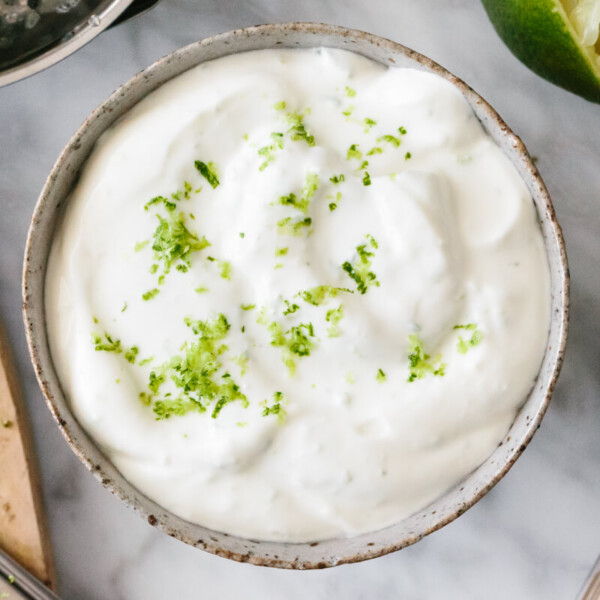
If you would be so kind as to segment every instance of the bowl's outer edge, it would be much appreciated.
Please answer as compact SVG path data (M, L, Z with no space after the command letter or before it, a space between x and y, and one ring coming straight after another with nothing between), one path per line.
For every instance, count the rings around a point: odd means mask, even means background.
M30 357L49 408L63 435L75 453L102 484L155 526L174 537L218 555L244 562L273 567L303 569L322 568L373 558L411 544L455 519L479 500L503 477L523 451L539 427L557 380L565 351L569 306L569 275L564 240L547 191L534 164L521 141L486 102L463 82L429 59L399 44L367 33L324 24L291 23L262 25L220 34L185 47L161 59L119 88L83 123L62 152L47 180L35 208L27 240L23 270L23 312ZM106 458L76 421L63 394L51 360L45 325L44 288L47 261L56 225L80 169L101 133L140 100L163 83L202 62L232 53L267 48L289 48L325 46L351 50L387 65L412 67L435 73L452 83L463 93L487 131L516 166L533 197L539 217L551 270L552 318L548 344L538 378L506 437L485 462L445 495L424 509L397 524L378 531L350 538L308 543L287 543L246 540L192 524L170 513L135 489Z

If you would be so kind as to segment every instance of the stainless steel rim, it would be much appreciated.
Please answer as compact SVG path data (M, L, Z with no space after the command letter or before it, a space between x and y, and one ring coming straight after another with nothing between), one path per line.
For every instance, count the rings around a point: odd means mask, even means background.
M487 103L463 82L429 59L391 41L363 32L322 24L292 23L259 26L221 34L183 48L161 59L123 85L88 118L62 152L47 181L34 212L26 247L23 277L23 304L25 327L32 362L49 408L71 448L102 483L155 526L186 543L235 560L273 567L305 569L328 567L372 558L408 546L455 519L479 500L503 477L523 451L539 426L557 381L565 350L569 307L569 275L564 241L546 189L522 142ZM438 74L456 86L467 99L483 125L518 169L534 198L551 268L552 290L552 323L548 345L538 379L504 440L482 465L441 498L409 518L385 529L351 538L299 544L247 540L191 524L170 513L147 498L126 481L93 443L75 420L63 395L52 364L46 336L44 308L44 278L48 252L59 211L82 164L102 131L145 96L165 82L199 63L225 55L253 49L287 47L312 47L322 45L352 50L385 64L414 67Z
M88 17L88 21L80 27L73 36L63 40L56 46L39 56L0 73L0 87L19 81L43 70L55 64L68 56L89 42L106 28L131 4L132 0L106 0Z

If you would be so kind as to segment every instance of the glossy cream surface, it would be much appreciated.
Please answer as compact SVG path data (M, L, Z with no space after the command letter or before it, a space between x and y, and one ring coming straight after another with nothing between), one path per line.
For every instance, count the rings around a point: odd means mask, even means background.
M256 539L303 541L353 535L391 525L436 499L486 459L502 439L533 384L547 343L550 301L548 265L532 199L514 167L484 131L460 92L440 77L413 69L387 68L355 54L337 49L259 51L234 55L199 65L152 93L102 136L83 170L53 244L46 281L46 312L53 361L77 419L131 483L178 516L214 529ZM215 411L220 396L186 393L171 367L203 337L190 326L190 319L212 328L219 318L227 323L217 354L188 365L187 374L207 375L217 387L230 380L239 392ZM172 218L183 219L188 231L211 245L189 253L189 266L177 259L167 274L156 254L157 227ZM159 420L155 404L180 397L192 408ZM319 286L341 288L312 302L302 292ZM214 188L194 163L211 163L219 182ZM266 414L278 391L282 398L279 414ZM153 393L148 384L152 372L166 379ZM292 345L294 330L303 335L309 346ZM363 290L351 273L359 271L368 281ZM104 351L107 333L118 351ZM329 179L342 173L345 180L336 184ZM344 314L335 325L331 311ZM167 198L146 207L157 195ZM133 345L139 354L125 358Z

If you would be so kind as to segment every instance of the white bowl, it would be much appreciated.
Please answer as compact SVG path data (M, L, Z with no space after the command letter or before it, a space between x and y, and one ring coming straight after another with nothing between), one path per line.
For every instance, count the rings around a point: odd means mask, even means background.
M463 82L429 59L401 45L367 33L328 25L301 23L266 25L228 32L194 43L163 58L134 77L115 92L83 123L61 154L47 180L35 209L28 236L23 273L23 310L30 355L47 404L68 444L98 480L157 528L189 544L235 560L268 566L300 569L321 568L368 559L403 548L452 521L483 497L506 473L523 451L540 425L556 383L564 353L568 320L569 278L564 242L547 190L523 144L489 105ZM190 523L162 508L131 485L102 453L75 419L61 388L49 351L45 318L44 286L48 257L56 227L79 172L100 135L135 104L166 81L203 62L230 54L257 49L311 47L324 46L354 51L384 65L415 68L440 75L460 90L485 128L519 172L533 197L541 228L550 267L552 320L545 355L535 384L522 406L505 438L483 464L435 502L395 525L366 534L311 543L287 543L250 540L215 531Z

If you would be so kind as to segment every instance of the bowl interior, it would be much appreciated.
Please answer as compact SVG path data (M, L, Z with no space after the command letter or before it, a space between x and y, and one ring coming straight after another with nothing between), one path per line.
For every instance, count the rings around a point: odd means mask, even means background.
M365 33L327 25L301 23L261 26L228 32L188 46L160 60L122 86L87 119L63 151L48 179L37 204L30 228L25 257L23 280L24 319L31 358L50 410L71 448L100 481L152 524L184 542L235 560L276 567L295 568L320 568L372 558L409 545L453 520L485 495L504 475L525 448L541 421L557 379L565 346L568 315L568 271L563 238L546 189L524 146L488 104L460 80L429 59L396 43ZM273 48L301 48L324 46L354 51L385 65L416 68L437 74L452 83L462 92L486 130L516 167L532 195L537 211L550 267L552 319L547 347L537 380L504 440L483 464L438 500L405 520L384 529L350 538L328 540L316 543L286 543L246 540L192 524L168 512L134 488L105 457L75 420L66 401L51 360L45 324L44 289L46 266L55 228L82 166L102 132L145 96L165 82L202 62L237 52Z

